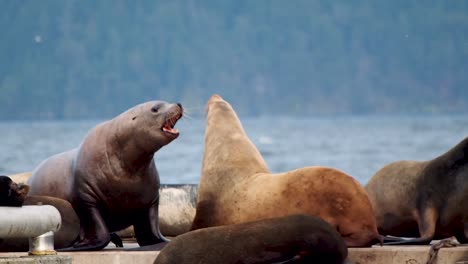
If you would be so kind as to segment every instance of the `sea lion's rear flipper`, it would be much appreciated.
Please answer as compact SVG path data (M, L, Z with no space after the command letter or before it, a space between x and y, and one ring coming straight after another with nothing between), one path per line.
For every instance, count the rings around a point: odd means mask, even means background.
M115 233L111 233L110 236L111 242L114 243L117 248L123 248L123 242L121 238Z
M393 237L388 240L385 237L383 245L428 245L432 240L432 238L397 238Z
M384 243L384 245L428 245L432 240L434 236L435 232L436 224L439 216L438 212L434 206L427 206L420 210L415 210L414 214L419 226L420 237L418 238L407 239L403 239L399 241Z

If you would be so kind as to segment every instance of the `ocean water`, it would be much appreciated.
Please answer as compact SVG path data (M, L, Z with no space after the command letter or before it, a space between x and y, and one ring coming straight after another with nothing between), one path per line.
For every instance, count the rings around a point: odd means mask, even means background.
M309 118L287 117L240 117L246 132L262 154L272 172L282 172L306 166L329 166L342 170L357 179L363 185L383 166L396 160L426 160L431 159L445 152L468 136L468 117L464 116L344 116L342 117L317 117ZM14 122L0 122L0 174L12 174L31 171L43 160L52 155L78 146L88 131L103 120L83 121ZM203 118L183 118L176 126L180 131L180 137L157 152L155 158L162 183L199 183L203 152L205 121Z

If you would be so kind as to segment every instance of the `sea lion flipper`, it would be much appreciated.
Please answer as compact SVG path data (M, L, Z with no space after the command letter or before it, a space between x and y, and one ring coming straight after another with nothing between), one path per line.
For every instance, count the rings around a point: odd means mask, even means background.
M123 242L119 235L118 235L115 233L111 233L110 236L111 242L114 243L117 248L123 248L124 246L123 247Z
M154 219L158 219L158 203L155 203L151 208L145 209L140 212L138 217L136 217L136 221L134 225L135 236L137 241L140 246L144 246L157 244L163 242L169 242L160 232L159 227L157 223Z
M78 241L71 247L61 249L58 251L81 251L85 250L89 251L102 249L107 246L111 239L110 234L106 225L99 211L96 207L82 207L77 209L77 213L81 216L80 221L82 230L81 234L84 236L82 238L80 234L80 240Z
M414 214L418 214L416 218L418 223L420 235L420 238L408 239L394 242L384 243L386 245L426 245L430 243L434 237L435 233L436 225L439 215L435 207L431 206L427 206Z

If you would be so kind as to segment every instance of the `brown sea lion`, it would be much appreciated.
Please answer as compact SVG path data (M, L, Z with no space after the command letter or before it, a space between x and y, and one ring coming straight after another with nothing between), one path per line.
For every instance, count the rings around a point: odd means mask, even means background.
M379 241L382 237L378 234L373 210L366 192L360 184L350 176L336 169L324 167L306 167L287 172L274 174L270 173L264 160L257 149L247 136L239 119L229 103L225 101L218 95L213 95L209 101L207 107L207 123L205 133L205 146L202 167L202 173L198 191L198 200L195 218L191 230L208 227L241 223L245 222L294 214L307 214L320 217L337 229L344 239L348 247L362 247L371 245Z
M197 263L213 264L246 263L317 263L342 264L347 256L346 245L338 232L326 222L319 218L307 215L292 215L282 217L260 220L239 224L206 228L197 230L178 236L162 249L154 264L165 264L182 263L186 264Z
M53 156L41 163L33 172L27 183L31 187L30 195L48 195L67 200L71 203L80 220L81 230L80 240L71 247L63 251L86 250L98 250L104 248L110 240L110 233L134 225L136 240L142 246L167 241L160 233L158 225L159 177L154 161L155 152L178 137L179 133L174 127L175 123L181 118L183 112L181 104L171 104L161 101L152 101L135 106L111 120L98 125L91 130L78 148Z
M454 236L462 243L468 243L468 137L444 154L429 161L399 161L386 165L375 174L365 186L375 211L379 232L384 235L389 235L401 237L418 237L410 240L392 243L396 244L427 244L434 239L441 239Z

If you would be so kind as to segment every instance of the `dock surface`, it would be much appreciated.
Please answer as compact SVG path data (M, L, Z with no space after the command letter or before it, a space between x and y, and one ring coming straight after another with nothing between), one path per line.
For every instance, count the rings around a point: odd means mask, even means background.
M348 264L426 264L429 257L430 246L375 246L371 248L349 248L348 259ZM57 256L69 256L74 264L99 264L103 263L110 264L153 264L159 252L157 251L125 251L114 248L107 248L101 251L85 252L59 252ZM463 264L468 263L468 246L459 245L458 247L444 248L440 249L433 264ZM35 263L33 262L11 262L11 258L28 256L27 252L16 252L14 253L0 253L0 263ZM41 264L52 263L59 263L55 262L40 261ZM125 245L126 249L129 245ZM131 248L135 245L130 245Z

